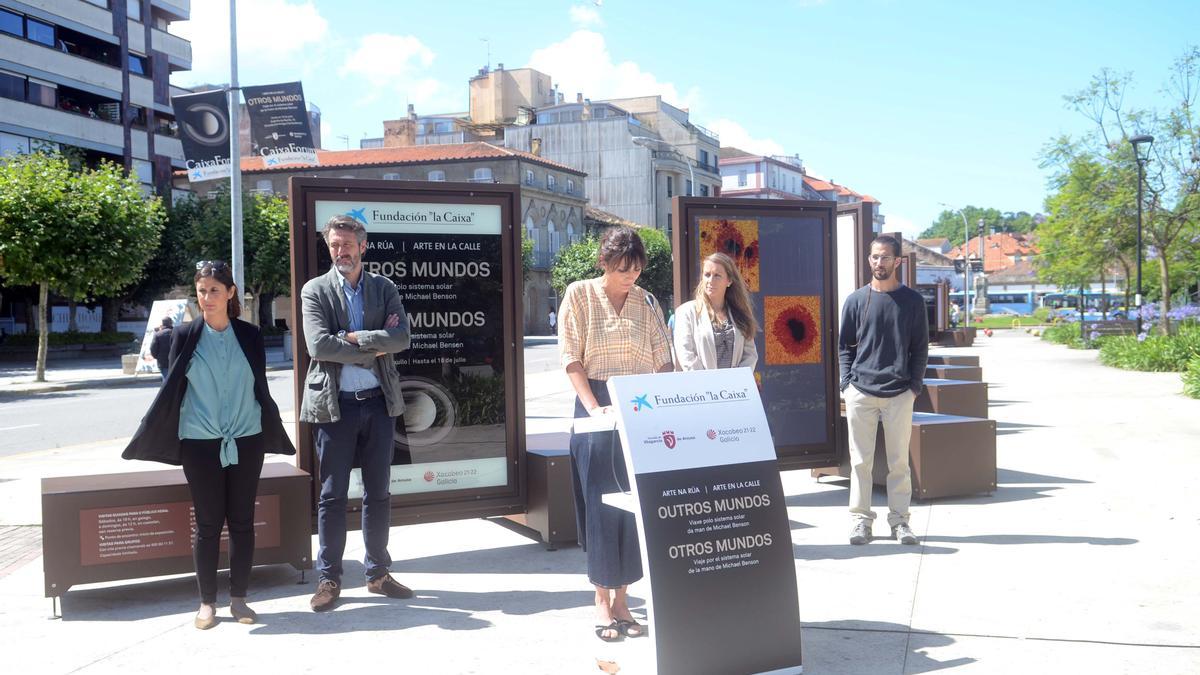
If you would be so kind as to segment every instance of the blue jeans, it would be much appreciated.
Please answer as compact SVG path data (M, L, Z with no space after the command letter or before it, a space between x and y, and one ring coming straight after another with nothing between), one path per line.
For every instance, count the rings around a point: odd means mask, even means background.
M390 469L393 455L396 420L387 414L385 397L379 396L362 401L343 395L339 400L341 419L336 422L314 425L315 444L319 461L318 477L321 483L318 512L319 553L316 561L320 579L340 582L343 570L342 561L347 535L347 498L351 469L360 465L363 485L362 510L362 530L366 549L364 563L368 580L385 576L392 561L387 549L390 525Z

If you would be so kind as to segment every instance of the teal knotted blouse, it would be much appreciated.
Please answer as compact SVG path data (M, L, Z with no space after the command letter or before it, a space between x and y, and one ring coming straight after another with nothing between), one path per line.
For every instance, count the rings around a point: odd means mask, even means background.
M231 325L220 332L205 324L186 371L187 386L180 411L179 438L200 440L221 439L220 460L222 468L239 462L235 438L261 434L261 408L255 397L253 374L245 355L242 351Z

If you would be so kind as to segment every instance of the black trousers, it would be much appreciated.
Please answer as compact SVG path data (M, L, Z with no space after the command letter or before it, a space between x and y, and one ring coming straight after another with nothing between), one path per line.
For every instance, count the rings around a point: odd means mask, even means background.
M264 459L262 434L236 438L239 462L224 468L220 465L220 439L204 440L180 440L182 465L192 497L196 525L193 542L194 561L200 596L203 603L215 603L217 594L217 571L219 563L221 532L227 522L229 531L230 597L246 597L255 544L253 524L258 483Z

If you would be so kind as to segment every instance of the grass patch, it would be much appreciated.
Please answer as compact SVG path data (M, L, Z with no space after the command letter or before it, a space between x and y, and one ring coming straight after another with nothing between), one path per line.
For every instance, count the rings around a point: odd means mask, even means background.
M1188 363L1187 368L1183 373L1182 376L1184 387L1183 393L1188 396L1193 398L1200 399L1200 356L1192 358Z
M1013 327L1014 320L1018 321L1021 328L1041 325L1044 321L1039 321L1036 317L1030 316L998 315L988 315L977 321L973 319L969 325L982 329L986 328L997 329L1008 329Z

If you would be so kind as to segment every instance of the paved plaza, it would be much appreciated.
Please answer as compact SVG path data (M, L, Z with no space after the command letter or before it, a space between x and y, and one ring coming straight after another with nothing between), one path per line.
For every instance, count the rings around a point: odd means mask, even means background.
M798 471L783 474L796 561L805 673L892 674L949 670L967 673L1200 673L1200 577L1200 502L1190 493L1200 472L1200 401L1182 397L1179 374L1117 371L1097 364L1095 354L1047 344L1022 332L999 331L956 353L979 354L998 430L998 490L992 495L914 503L912 523L922 545L910 548L882 538L866 546L848 545L847 482ZM314 581L283 565L255 568L250 599L262 622L251 627L232 622L223 603L219 626L198 632L190 622L197 602L191 575L77 587L61 600L62 620L51 620L51 600L42 597L39 478L154 468L120 460L121 440L0 457L0 628L6 643L5 673L90 673L235 672L290 673L379 670L401 673L597 673L597 659L617 662L621 673L645 673L649 639L605 645L592 636L592 596L584 576L584 556L577 547L551 551L516 532L484 519L393 528L391 542L394 575L418 593L411 601L393 601L366 593L358 562L349 561L342 604L331 614L315 614L307 609ZM527 376L527 415L535 417L567 414L572 401L565 376L554 369ZM347 558L362 558L361 540L352 534ZM12 374L0 386L11 397L19 378ZM645 582L630 587L634 598L645 598Z

